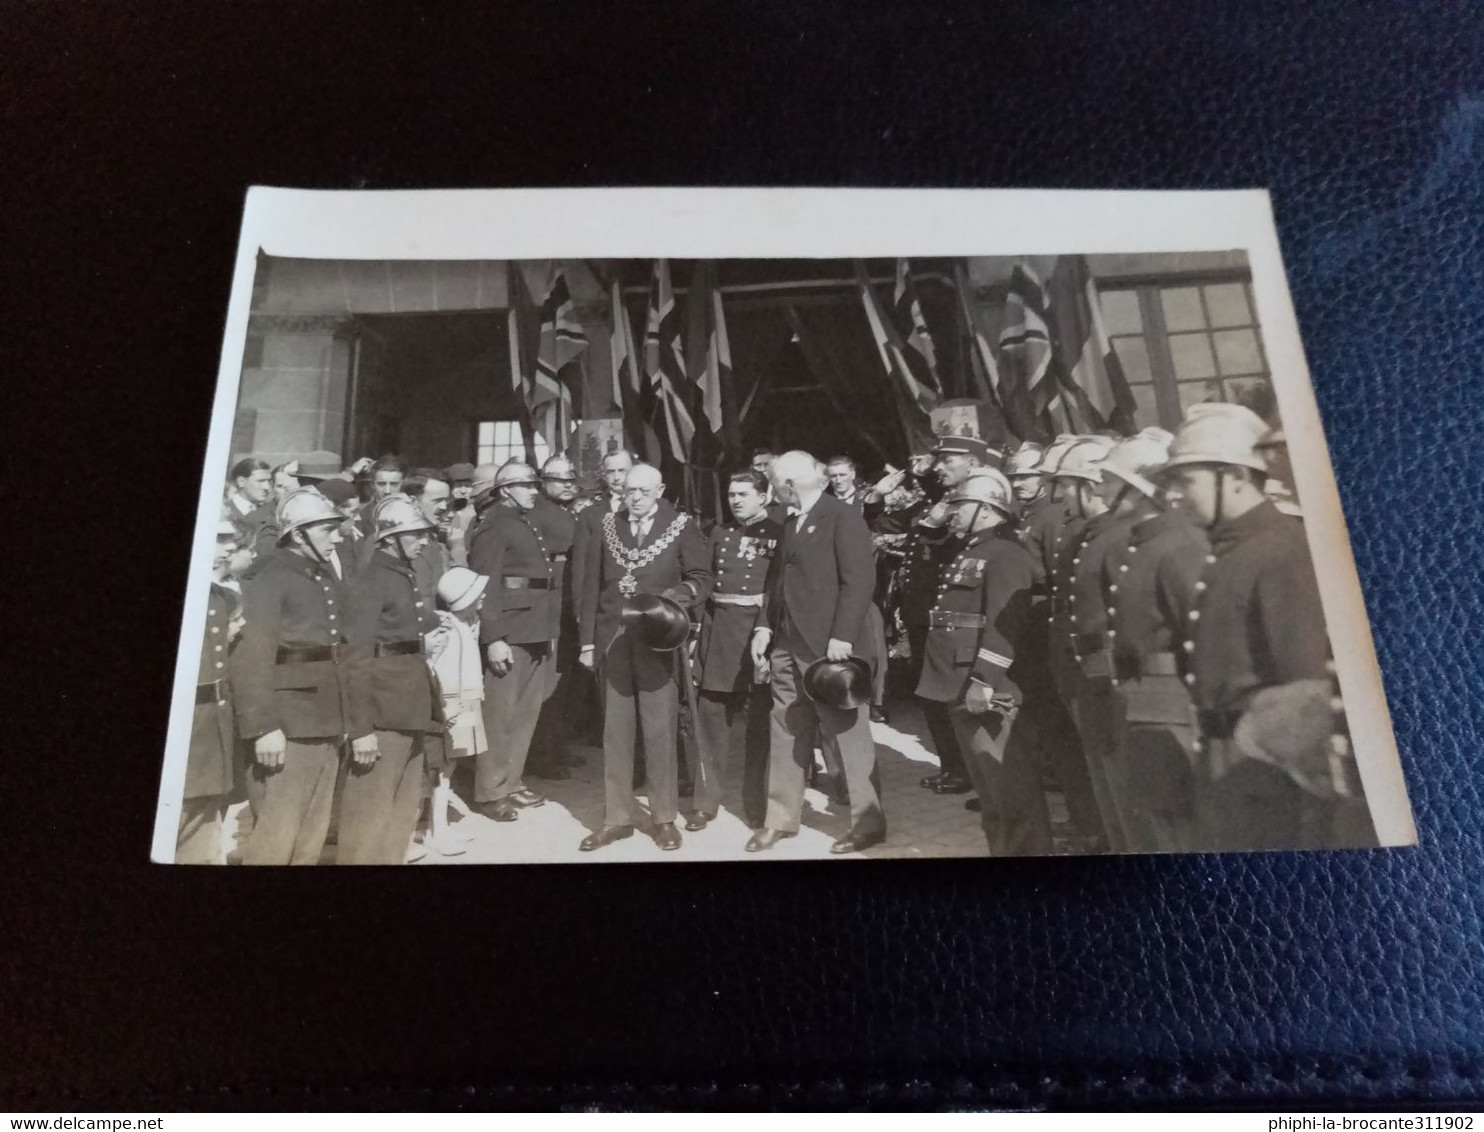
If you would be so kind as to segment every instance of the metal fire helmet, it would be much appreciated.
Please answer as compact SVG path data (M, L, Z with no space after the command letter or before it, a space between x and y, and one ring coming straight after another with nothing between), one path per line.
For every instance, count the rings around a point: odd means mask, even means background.
M575 482L577 478L572 462L565 455L554 455L547 459L542 466L540 475L541 479L569 482Z
M952 506L967 502L986 504L993 507L1008 517L1013 516L1015 509L1011 484L1005 475L993 469L979 468L973 471L946 501L947 505Z
M1153 499L1159 494L1158 489L1149 477L1167 461L1173 435L1165 430L1150 426L1135 435L1119 441L1102 461L1101 472L1113 476Z
M1101 466L1104 459L1117 443L1113 438L1095 435L1080 438L1067 449L1054 474L1058 478L1078 479L1099 484L1102 479Z
M1006 475L1012 477L1041 475L1040 466L1046 451L1042 446L1032 441L1026 441L1010 456L1005 469Z
M1208 402L1193 406L1176 430L1164 470L1191 464L1217 464L1246 467L1265 474L1269 464L1258 447L1269 432L1269 426L1256 414L1244 406L1225 402Z
M953 399L941 403L929 411L931 429L940 442L947 438L972 438L983 442L990 450L992 460L1002 459L1007 446L1007 436L1000 412L990 402L970 399Z
M501 466L496 474L493 485L495 490L511 486L539 486L539 477L534 468L520 460L512 459Z
M392 495L378 502L373 512L375 536L378 541L395 536L434 530L434 525L411 499L403 495Z
M303 487L289 493L280 501L276 510L276 523L280 540L287 538L292 532L317 523L328 522L340 523L344 520L329 500L313 487Z
M1044 451L1042 458L1037 468L1038 473L1044 475L1054 475L1063 458L1070 447L1082 438L1074 434L1059 434Z

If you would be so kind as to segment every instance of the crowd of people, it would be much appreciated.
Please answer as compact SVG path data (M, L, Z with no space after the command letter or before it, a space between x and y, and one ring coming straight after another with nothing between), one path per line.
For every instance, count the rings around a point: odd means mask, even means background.
M1197 404L1173 433L1062 435L1045 447L961 429L867 485L850 458L760 451L726 483L727 515L712 523L670 501L661 472L620 449L605 455L597 489L583 491L567 458L412 469L393 456L343 467L335 453L314 452L279 467L248 457L231 467L216 543L176 860L220 863L225 808L245 792L233 861L317 864L333 835L335 862L396 864L428 853L459 854L448 820L454 792L486 819L509 824L547 801L530 782L568 777L586 743L602 746L603 818L577 848L592 853L642 830L669 851L731 807L752 830L744 849L760 854L799 831L806 787L817 784L848 810L830 852L859 853L887 839L890 799L882 799L871 724L915 701L939 766L920 788L966 799L992 856L1053 852L1049 791L1063 795L1070 830L1056 848L1084 852L1191 851L1365 845L1373 839L1334 678L1319 592L1279 433L1243 405Z

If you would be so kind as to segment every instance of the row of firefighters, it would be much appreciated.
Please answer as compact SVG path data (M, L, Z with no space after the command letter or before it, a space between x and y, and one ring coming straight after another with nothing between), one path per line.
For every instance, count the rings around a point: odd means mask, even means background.
M321 862L334 814L336 862L397 864L427 852L460 853L449 827L453 771L472 765L471 810L506 823L545 803L526 776L567 777L585 724L602 734L604 813L578 848L591 853L642 830L666 851L715 820L725 801L745 819L757 854L798 833L818 754L847 819L830 852L861 853L888 837L870 723L882 717L887 659L899 656L941 769L920 782L936 794L971 794L990 855L1334 847L1375 842L1347 733L1304 525L1287 484L1284 439L1242 405L1197 404L1173 434L1152 428L1133 436L1063 435L1045 448L976 435L946 436L868 488L849 459L760 452L728 481L729 520L711 526L667 501L660 471L616 450L603 459L601 491L582 497L567 459L408 471L394 459L343 471L333 453L316 453L278 470L250 458L234 466L216 545L179 830L177 861L220 862L224 809L246 779L235 860L260 864ZM1069 827L1054 845L1048 793L1061 793ZM742 760L739 797L728 797L728 766Z

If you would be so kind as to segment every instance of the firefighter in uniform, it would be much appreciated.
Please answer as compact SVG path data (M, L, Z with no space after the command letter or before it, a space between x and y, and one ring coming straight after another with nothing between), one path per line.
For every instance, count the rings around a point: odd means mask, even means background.
M1048 578L1052 604L1050 660L1054 680L1075 724L1108 848L1118 853L1127 850L1108 776L1113 739L1117 722L1104 629L1106 609L1101 590L1101 558L1126 535L1106 509L1096 489L1102 479L1099 464L1116 442L1106 436L1081 437L1064 451L1054 476L1061 485L1069 520L1057 544L1056 558Z
M1195 406L1176 433L1164 474L1211 540L1188 614L1190 669L1185 679L1198 714L1200 761L1208 782L1205 836L1219 849L1288 849L1374 843L1374 829L1338 829L1335 820L1342 807L1348 748L1335 734L1336 711L1328 641L1317 582L1302 522L1282 513L1263 493L1267 464L1259 448L1268 430L1262 419L1241 405L1217 403Z
M485 664L485 696L483 706L489 749L476 758L475 809L486 817L503 822L516 820L520 809L543 805L545 797L525 787L522 775L542 706L554 682L554 643L559 631L560 597L556 566L549 555L541 526L532 518L539 493L539 478L531 466L512 460L500 467L489 482L488 496L478 524L466 539L469 568L490 578L489 592L481 611L481 643Z
M328 832L340 752L348 727L341 668L346 591L335 551L343 516L314 488L301 488L285 496L277 508L278 552L264 557L262 570L244 592L243 629L229 665L239 735L253 743L254 764L247 782L255 823L242 856L246 864L317 864Z
M1204 534L1178 507L1172 507L1153 479L1168 456L1169 433L1147 428L1142 434L1121 441L1103 461L1100 491L1112 512L1131 521L1125 542L1111 550L1102 563L1108 645L1112 659L1114 693L1123 727L1115 746L1111 783L1131 852L1189 852L1207 848L1197 838L1194 718L1183 677L1188 670L1187 619L1207 546Z
M1035 569L1030 555L1005 529L1015 511L1010 484L1001 474L988 469L965 480L948 499L954 532L962 539L961 549L946 569L930 616L926 661L917 695L946 706L981 804L981 820L990 854L996 856L1044 854L1051 851L1050 820L1040 771L1031 748L1016 735L1021 693L1017 683L1017 655L1028 635L1037 631L1030 608Z
M717 815L729 758L740 749L743 754L742 812L750 829L761 828L765 817L771 693L751 663L749 642L759 609L763 606L767 570L781 543L782 526L768 516L768 486L763 475L749 470L732 475L728 488L728 500L735 522L715 528L711 544L714 588L702 612L697 657L701 675L697 711L697 765L692 767L693 805L686 817L686 830L699 830Z
M342 790L336 861L343 864L402 864L414 833L421 802L427 736L441 733L441 696L435 695L424 637L440 628L434 605L419 587L415 562L437 529L420 508L407 497L395 494L378 500L371 511L376 549L348 585L344 671L349 707L350 759Z
M234 729L227 667L232 645L241 627L239 595L226 585L229 562L237 550L238 527L225 517L218 526L208 601L206 627L200 661L175 857L176 864L222 864L221 824L234 779Z
M576 472L570 460L564 455L551 456L541 467L541 491L530 514L531 523L540 531L544 547L553 568L553 579L558 596L553 606L558 618L555 651L555 681L540 714L526 771L534 777L552 780L569 779L571 773L566 764L574 761L565 753L566 740L581 733L585 726L583 714L587 701L582 690L587 681L578 664L577 629L571 565L576 528L575 502L577 487Z

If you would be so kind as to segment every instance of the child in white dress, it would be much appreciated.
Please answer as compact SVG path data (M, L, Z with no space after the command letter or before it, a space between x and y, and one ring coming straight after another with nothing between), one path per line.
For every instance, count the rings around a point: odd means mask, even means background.
M452 760L474 756L488 749L482 712L483 682L479 644L479 615L489 578L463 567L453 567L443 574L437 585L441 640L430 652L429 661L441 693L447 733L443 746L448 757L438 771L431 798L430 828L424 843L431 850L445 857L465 852L449 834Z

